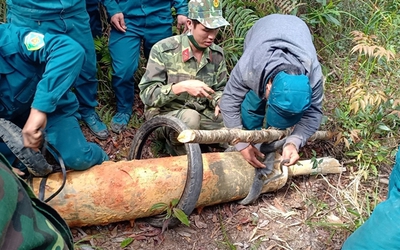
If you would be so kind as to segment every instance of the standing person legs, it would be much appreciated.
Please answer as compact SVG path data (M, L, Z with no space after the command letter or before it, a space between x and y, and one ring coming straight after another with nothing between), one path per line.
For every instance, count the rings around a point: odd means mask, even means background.
M96 77L97 73L96 58L95 48L89 23L89 15L85 12L80 13L82 14L63 20L67 23L68 30L67 34L75 40L85 49L86 59L80 75L75 86L75 93L78 99L80 105L79 108L79 112L82 117L82 119L86 124L94 135L100 139L106 139L109 135L105 124L101 120L95 111L95 108L98 104L96 99L98 88L98 81Z
M102 25L100 12L99 5L99 0L86 0L86 9L89 15L90 20L89 21L92 34L93 39L94 38L103 36L102 35Z
M116 133L122 132L126 127L130 119L132 112L132 108L134 101L134 73L136 72L139 62L141 42L143 35L142 27L144 22L144 18L125 18L127 29L125 33L117 31L113 29L110 35L109 48L112 59L112 66L113 70L112 77L112 86L116 96L117 106L117 112L112 119L111 124L111 129Z
M146 17L146 23L144 27L144 38L143 45L144 55L146 59L147 60L149 56L152 46L159 41L165 38L172 36L172 17L166 18L164 18L156 16L150 16Z

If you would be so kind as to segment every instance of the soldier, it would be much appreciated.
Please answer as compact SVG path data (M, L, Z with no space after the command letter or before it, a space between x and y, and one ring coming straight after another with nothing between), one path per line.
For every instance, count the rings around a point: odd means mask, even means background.
M79 114L90 130L98 139L106 139L109 134L107 128L95 111L95 108L98 104L96 100L98 82L96 78L97 73L95 49L89 24L89 17L86 10L85 1L77 0L68 1L64 0L38 1L34 0L6 0L8 9L7 16L8 22L21 27L27 27L45 33L66 34L76 41L84 48L86 56L85 62L82 66L81 72L74 86L74 90L79 102Z
M113 117L110 125L113 132L118 133L124 130L129 122L132 112L132 106L134 102L134 75L139 63L141 45L143 47L144 57L147 59L153 45L157 42L172 35L172 28L173 20L171 7L174 7L177 15L177 26L178 30L185 27L187 16L187 0L147 0L125 1L117 1L117 4L109 0L102 0L107 10L108 15L111 19L112 29L110 34L109 47L112 60L112 66L113 70L112 77L112 86L116 97L117 105L117 112ZM120 22L113 21L114 15L122 11L124 21L122 26Z
M65 221L60 217L56 211L46 204L37 199L28 185L11 171L11 167L3 155L0 154L0 209L1 213L0 220L0 249L14 250L21 249L38 249L45 250L56 249L65 250L74 248L72 235Z
M24 143L25 147L36 149L41 145L43 138L42 130L46 132L46 140L58 150L66 166L73 169L82 170L89 168L108 159L107 155L97 144L87 142L82 132L77 119L77 113L79 104L76 97L71 88L78 77L85 59L84 51L80 45L66 35L43 33L37 32L30 29L18 27L12 24L0 24L0 93L1 97L0 108L0 117L12 122L22 128ZM18 162L8 147L0 139L0 153L7 157L8 161L25 172L26 166Z
M220 27L230 24L222 17L222 10L221 3L217 0L191 0L188 5L189 11L187 23L188 33L171 37L160 41L153 46L145 72L139 84L140 97L145 105L147 120L158 114L175 116L181 120L191 129L218 129L223 127L222 118L219 112L218 103L226 82L227 73L224 55L222 48L213 43ZM184 148L176 140L176 135L168 133L169 139L174 149L173 154L185 154Z
M300 18L290 15L273 14L260 19L253 26L246 35L243 54L231 73L222 97L220 106L225 126L231 128L262 129L266 117L265 127L272 127L284 129L294 126L294 129L287 138L283 148L282 159L286 161L285 165L293 165L299 158L298 150L319 127L322 119L323 81L323 76L309 29L305 23ZM265 156L259 151L260 145L253 145L248 143L240 142L234 146L250 164L257 168L265 168L265 164L257 159Z
M153 46L147 66L146 71L139 84L140 97L145 105L147 120L158 114L175 116L181 120L191 129L218 129L223 127L218 104L227 79L227 72L223 49L214 43L219 28L229 24L222 16L222 10L221 3L217 0L192 0L188 3L189 13L187 22L188 33L171 37L160 41ZM181 151L177 154L186 153L178 149L175 136L174 146L176 151Z

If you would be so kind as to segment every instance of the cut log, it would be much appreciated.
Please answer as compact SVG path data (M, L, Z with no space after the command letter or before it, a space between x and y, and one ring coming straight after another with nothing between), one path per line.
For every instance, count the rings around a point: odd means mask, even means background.
M78 226L101 225L156 215L162 211L150 211L151 207L155 204L161 202L169 203L172 199L180 197L184 188L187 170L187 156L182 156L115 162L108 161L85 171L71 171L67 173L67 179L64 189L52 200L48 204L58 211L71 227ZM202 189L198 202L196 206L201 207L238 200L245 197L250 189L254 175L254 168L244 160L239 152L215 153L202 154L204 167ZM316 169L312 169L312 161L299 161L298 165L283 168L284 172L282 176L264 186L262 193L278 190L285 185L289 175L325 173L340 173L345 170L340 165L338 161L332 158L323 158L321 163ZM49 175L46 186L46 198L59 188L62 182L61 172ZM41 178L34 178L32 187L35 193L38 193Z
M196 143L205 144L222 143L227 142L233 144L233 145L239 142L245 142L260 143L265 142L267 143L275 141L287 136L290 134L290 130L279 130L271 129L253 130L231 129L220 129L218 130L185 130L181 132L178 136L178 141L182 143ZM308 139L309 141L318 140L328 140L332 138L335 133L327 131L318 131Z

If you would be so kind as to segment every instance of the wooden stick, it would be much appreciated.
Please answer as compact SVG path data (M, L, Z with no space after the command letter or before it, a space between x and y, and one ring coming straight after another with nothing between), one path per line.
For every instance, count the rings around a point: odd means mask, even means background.
M283 138L290 134L290 130L277 130L273 129L253 130L231 129L221 129L219 130L185 130L180 133L178 137L178 141L182 143L197 143L206 144L221 143L228 142L234 145L239 142L245 142L260 143L265 142L269 143ZM318 131L308 139L311 141L316 140L329 140L334 136L334 132L324 131Z

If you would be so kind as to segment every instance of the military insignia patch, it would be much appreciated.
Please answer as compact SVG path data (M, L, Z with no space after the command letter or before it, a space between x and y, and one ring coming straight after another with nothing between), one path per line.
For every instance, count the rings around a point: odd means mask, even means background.
M189 49L188 48L186 49L182 52L182 58L183 62L187 62L185 61L189 60Z
M219 0L213 0L213 4L215 8L218 8L219 6Z
M30 32L30 33L26 35L24 39L24 43L28 51L33 51L38 50L44 46L45 45L44 40L44 35L36 32Z

